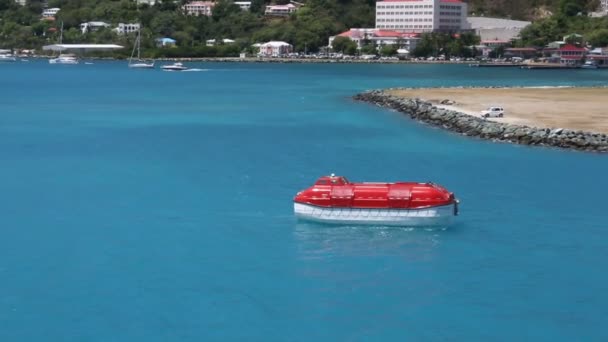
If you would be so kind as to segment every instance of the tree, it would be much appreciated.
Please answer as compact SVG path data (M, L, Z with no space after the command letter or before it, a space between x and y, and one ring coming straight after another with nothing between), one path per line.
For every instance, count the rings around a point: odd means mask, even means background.
M377 54L377 50L375 45L372 43L368 43L370 44L363 45L361 49L361 52L362 54L375 55Z
M575 16L579 13L585 12L584 11L585 5L584 0L560 0L559 5L559 11L562 15L569 16Z
M341 52L348 55L355 55L357 50L357 44L349 38L348 37L344 37L338 36L332 41L332 48L334 52Z
M263 14L265 9L265 4L264 0L252 0L251 3L250 8L250 12L256 14Z
M589 34L587 39L590 44L595 47L601 47L608 46L608 29L599 29L594 31Z
M383 56L395 56L397 53L398 47L395 45L391 45L384 45L380 50L380 54Z
M228 0L218 0L215 4L212 10L212 19L217 22L228 18L230 15L241 12L241 8L232 1Z

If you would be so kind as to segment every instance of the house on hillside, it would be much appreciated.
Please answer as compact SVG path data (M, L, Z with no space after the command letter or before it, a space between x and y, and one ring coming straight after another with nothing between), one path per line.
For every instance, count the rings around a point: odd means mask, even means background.
M235 1L234 4L238 6L239 6L240 9L244 11L249 11L251 6L251 1Z
M183 12L187 15L198 16L204 15L205 16L211 16L213 7L215 6L215 2L205 1L195 1L184 4L182 7Z
M110 27L110 24L100 21L91 21L89 22L82 23L81 22L80 27L82 34L84 34L88 32L93 32L97 31L101 29Z
M265 15L270 16L288 16L293 13L296 12L298 7L290 3L291 4L283 5L272 5L266 6L265 11Z
M42 15L43 18L52 18L54 19L57 14L60 10L60 8L48 8L43 10Z
M162 37L164 38L157 38L155 41L157 47L175 47L176 43L176 40L166 37Z
M139 31L141 25L138 23L119 23L117 27L114 30L120 35L133 33Z

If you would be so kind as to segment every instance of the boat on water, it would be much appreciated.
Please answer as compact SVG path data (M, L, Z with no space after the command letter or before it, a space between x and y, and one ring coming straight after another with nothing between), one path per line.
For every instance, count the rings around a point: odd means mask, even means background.
M122 49L123 46L112 44L62 44L63 27L63 23L62 21L59 42L58 44L47 45L43 46L43 51L51 51L58 52L58 56L49 59L49 64L79 64L79 59L73 54L64 54L63 51L74 51L81 55L88 51L98 50L101 51L105 51L118 49Z
M13 55L12 55L10 50L4 50L0 49L0 62L16 62L17 60L17 58Z
M162 70L167 71L182 71L187 70L189 69L182 64L183 63L177 62L176 63L168 65L163 65L161 68Z
M148 62L141 60L140 51L141 36L141 32L142 31L138 30L138 34L133 49L131 56L129 60L129 68L140 69L154 69L154 61ZM135 62L134 62L133 58L134 58L135 51L137 51L137 58Z
M71 54L60 54L58 57L49 59L49 63L52 64L69 64L67 65L74 64L78 64L79 62L78 58L75 55Z
M359 224L385 226L422 227L446 227L453 222L454 217L458 215L458 202L453 193L434 183L401 182L391 183L352 183L344 177L332 174L318 179L313 186L297 193L294 199L294 213L300 219L326 223L341 224Z
M586 69L598 69L598 65L596 61L592 60L587 60L581 67L581 68Z
M77 64L79 63L78 59L75 55L71 54L62 54L60 49L59 56L49 59L49 63L52 64L59 64L72 65ZM63 22L61 22L60 35L58 44L60 45L62 44L63 34Z

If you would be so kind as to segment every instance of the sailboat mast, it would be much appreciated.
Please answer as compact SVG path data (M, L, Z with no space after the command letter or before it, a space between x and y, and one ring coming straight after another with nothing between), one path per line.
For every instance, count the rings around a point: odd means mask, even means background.
M138 31L137 44L138 61L139 60L141 60L140 53L141 34L140 28Z

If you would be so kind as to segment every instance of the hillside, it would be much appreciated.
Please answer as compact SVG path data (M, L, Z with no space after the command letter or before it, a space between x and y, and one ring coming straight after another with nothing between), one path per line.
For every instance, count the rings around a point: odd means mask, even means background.
M545 18L553 13L566 12L573 14L580 12L586 13L596 10L599 6L599 0L469 0L469 13L476 15L492 16L523 20L536 20Z
M102 43L113 42L129 47L134 43L134 35L119 35L110 28L83 34L80 29L80 23L91 21L103 21L114 27L119 23L142 23L143 53L151 57L166 56L170 57L191 56L237 56L241 51L250 49L252 43L273 40L281 40L291 43L296 51L314 52L327 45L328 37L353 27L375 27L375 0L302 0L306 4L295 13L285 17L264 17L264 5L269 5L271 0L253 0L250 11L242 10L230 0L217 0L211 16L186 16L180 8L185 1L162 0L154 6L138 5L132 0L49 0L48 6L61 8L55 20L41 20L42 0L29 0L26 6L20 6L13 0L0 0L0 48L39 48L43 45L55 43L59 40L59 28L63 22L63 43ZM572 32L594 37L594 41L604 42L608 35L606 19L591 19L584 15L578 16L596 8L600 0L468 0L470 14L518 19L542 18L524 32L523 44L540 45ZM173 37L177 42L177 49L156 49L153 40L159 37ZM206 40L223 38L235 39L237 44L215 47L205 47ZM288 4L290 0L272 0L274 4ZM129 54L129 48L118 53Z

